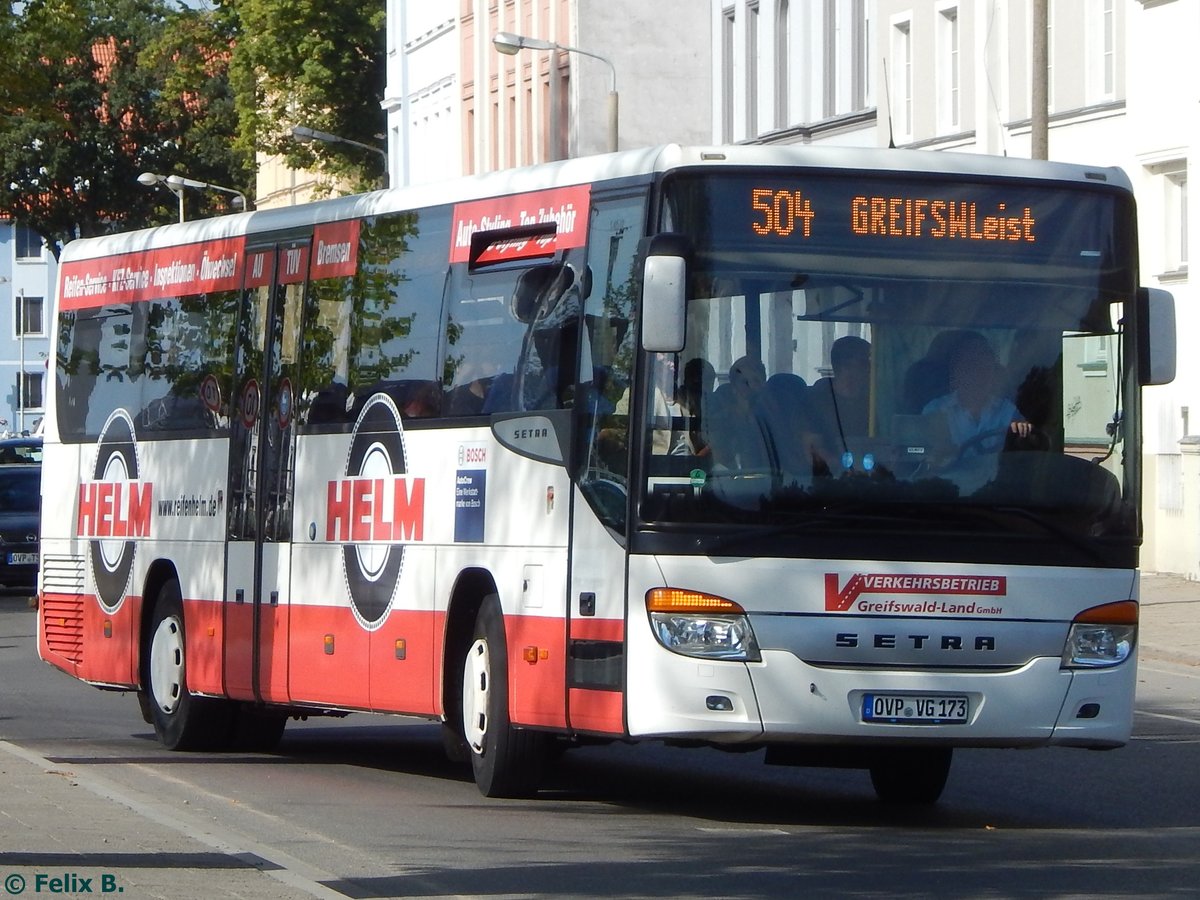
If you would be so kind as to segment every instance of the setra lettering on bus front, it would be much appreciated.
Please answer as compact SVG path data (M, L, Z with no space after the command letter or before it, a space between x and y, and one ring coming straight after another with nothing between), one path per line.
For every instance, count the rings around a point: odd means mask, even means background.
M327 482L326 541L340 543L373 543L423 540L425 500L425 479L394 476L385 478L349 478Z
M94 481L80 483L77 522L77 536L91 538L146 537L150 536L150 527L153 487L152 483L133 481Z

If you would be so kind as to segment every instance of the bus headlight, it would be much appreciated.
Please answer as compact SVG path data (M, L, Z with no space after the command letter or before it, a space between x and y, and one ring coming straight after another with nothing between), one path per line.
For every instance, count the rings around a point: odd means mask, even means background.
M1079 614L1072 623L1064 649L1062 665L1066 668L1092 668L1112 666L1122 663L1131 655L1136 642L1138 611L1137 603L1133 601L1123 601L1090 608Z
M651 626L657 640L667 649L683 655L700 658L745 661L760 661L761 657L749 619L740 605L727 599L699 592L667 588L654 588L646 594L646 604Z

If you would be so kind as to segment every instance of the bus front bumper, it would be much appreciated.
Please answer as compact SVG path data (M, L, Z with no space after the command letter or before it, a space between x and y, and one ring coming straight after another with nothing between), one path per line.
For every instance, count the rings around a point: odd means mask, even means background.
M812 666L786 651L763 651L761 662L746 663L696 660L665 652L652 652L654 676L638 679L639 690L628 695L630 736L701 740L719 743L891 744L932 743L954 746L1006 747L1063 746L1110 748L1125 744L1131 735L1137 655L1112 668L1065 670L1058 658L1037 658L1018 668L999 670L901 670ZM870 720L863 710L869 700L965 698L966 708L961 722Z

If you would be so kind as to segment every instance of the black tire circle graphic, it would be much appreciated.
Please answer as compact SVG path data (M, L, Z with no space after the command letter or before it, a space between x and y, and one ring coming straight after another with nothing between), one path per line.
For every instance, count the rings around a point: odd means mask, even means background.
M373 630L380 625L393 604L403 562L404 548L403 544L344 544L342 550L343 568L355 616L366 629ZM407 471L399 413L391 399L385 394L376 394L367 401L355 425L345 470L348 477L401 475Z
M115 539L111 540L91 540L89 547L92 573L100 605L109 612L115 611L126 595L134 562L135 541ZM100 481L116 478L123 481L133 481L139 479L139 472L133 423L126 412L120 409L111 415L102 430L98 442L93 478ZM113 559L113 546L119 544L121 548ZM110 549L106 558L105 545Z

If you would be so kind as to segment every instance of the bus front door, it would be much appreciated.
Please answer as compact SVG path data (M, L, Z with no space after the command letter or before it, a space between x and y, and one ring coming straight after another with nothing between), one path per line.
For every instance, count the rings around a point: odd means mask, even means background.
M231 418L226 565L224 666L226 694L237 699L287 703L288 639L290 600L290 565L295 445L293 421L293 386L297 372L300 317L309 253L308 239L248 250L242 308L238 325Z

